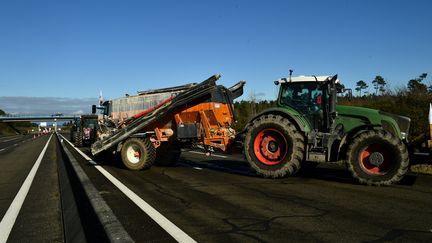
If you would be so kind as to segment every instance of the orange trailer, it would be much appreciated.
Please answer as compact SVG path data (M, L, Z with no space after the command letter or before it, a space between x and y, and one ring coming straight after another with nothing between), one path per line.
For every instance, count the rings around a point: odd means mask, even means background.
M181 148L187 147L200 148L210 153L217 149L224 151L229 150L235 138L235 132L232 126L235 119L232 101L243 93L244 80L229 88L215 84L221 76L215 75L208 79L180 93L176 96L167 99L155 106L131 117L112 129L107 128L103 129L100 139L91 146L91 151L95 155L105 151L119 152L124 165L129 169L138 170L149 167L155 163L166 165L174 164L180 156Z

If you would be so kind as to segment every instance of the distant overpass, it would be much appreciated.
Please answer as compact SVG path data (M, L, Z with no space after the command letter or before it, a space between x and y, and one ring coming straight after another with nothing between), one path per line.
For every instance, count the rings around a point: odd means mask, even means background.
M79 115L68 115L66 116L0 116L0 122L13 122L32 121L54 121L67 120L71 120L80 119L81 116Z

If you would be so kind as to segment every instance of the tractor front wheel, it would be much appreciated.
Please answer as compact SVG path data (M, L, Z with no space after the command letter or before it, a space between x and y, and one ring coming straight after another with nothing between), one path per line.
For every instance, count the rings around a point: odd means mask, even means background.
M289 120L281 116L272 114L259 117L252 122L247 129L245 141L244 152L246 159L252 168L259 174L269 177L276 178L294 174L299 170L305 154L304 149L304 137Z
M378 186L383 185L389 185L397 182L401 180L408 170L409 160L407 148L403 142L388 132L383 130L371 130L373 131L364 132L355 138L350 146L349 146L347 154L347 162L348 168L354 178L362 184L374 185Z
M139 170L151 167L155 160L156 154L156 150L148 138L144 139L134 138L130 138L122 145L121 154L122 161L126 168L133 170Z

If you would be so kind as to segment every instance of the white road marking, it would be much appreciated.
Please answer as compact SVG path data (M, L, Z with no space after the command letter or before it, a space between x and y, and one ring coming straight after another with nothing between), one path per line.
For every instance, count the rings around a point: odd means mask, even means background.
M2 142L6 142L19 139L22 137L16 137L14 138L1 141Z
M3 218L0 223L0 243L6 242L18 215L25 199L29 191L31 185L38 169L52 137L51 135L36 161L17 194L12 202Z
M72 147L90 163L94 164L94 167L110 181L121 191L133 202L143 211L149 216L178 242L197 242L188 235L164 216L155 209L136 194L117 179L113 176L101 166L96 163L92 159L77 148L69 141L60 134Z
M93 165L98 165L95 161L91 160L88 161L88 162Z
M193 167L193 169L199 170L203 170L203 168L199 167Z
M6 149L4 148L2 149L0 149L0 151L2 151Z
M418 152L414 153L414 155L421 156L428 156L431 154L429 153L423 153Z
M227 158L227 156L214 154L212 154L208 157L214 157ZM186 152L198 154L205 155L205 153L196 151L188 151Z

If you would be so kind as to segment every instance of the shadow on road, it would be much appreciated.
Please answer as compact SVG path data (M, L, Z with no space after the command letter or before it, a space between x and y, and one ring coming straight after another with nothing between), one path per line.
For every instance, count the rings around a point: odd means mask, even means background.
M247 162L242 160L230 159L219 159L203 157L198 160L194 159L192 160L187 158L181 157L177 164L170 167L187 167L207 169L215 171L239 175L251 177L261 177L251 170ZM351 176L350 172L347 170L345 165L341 163L323 163L305 162L299 172L292 177L307 178L340 183L351 184L358 184ZM122 165L120 156L118 154L114 155L110 153L102 153L94 158L94 162L108 166L116 167L123 170L129 170ZM396 184L400 185L411 186L415 184L417 177L415 174L407 174L401 181Z
M298 173L293 176L299 178L307 178L328 181L349 184L358 184L352 177L350 173L343 164L337 163L326 163L317 164L319 163L306 162L302 167ZM185 159L181 159L178 164L178 166L183 166L203 168L211 170L252 177L261 177L252 171L247 163L243 161L233 160L202 160L199 162ZM401 181L396 184L400 185L411 186L415 183L417 176L412 174L407 174Z

